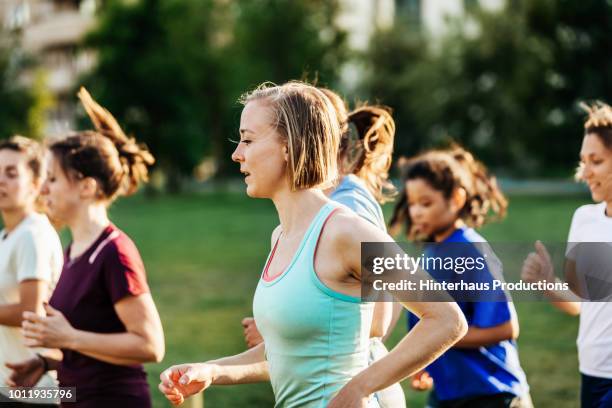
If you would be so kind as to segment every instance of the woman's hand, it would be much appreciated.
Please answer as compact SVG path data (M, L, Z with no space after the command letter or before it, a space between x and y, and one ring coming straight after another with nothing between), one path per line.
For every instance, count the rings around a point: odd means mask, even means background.
M22 331L25 338L25 344L29 347L38 347L68 349L73 348L77 334L77 330L73 328L63 314L45 302L44 306L47 316L41 316L32 312L24 312L23 316Z
M521 279L522 279L528 282L539 282L545 280L549 282L555 282L554 270L551 258L545 246L540 241L536 241L535 246L536 252L530 253L524 261L521 273Z
M429 390L433 388L433 379L425 370L421 370L412 376L411 381L411 386L414 390L421 391L425 391Z
M366 408L368 404L368 400L370 395L364 392L364 387L357 384L355 378L347 383L330 402L326 408Z
M44 364L41 357L36 356L30 359L17 363L5 363L6 368L13 370L6 382L7 385L11 387L32 387L36 385L45 372L44 369Z
M251 348L263 342L264 341L256 325L255 321L253 317L245 317L241 323L243 327L244 331L245 342L246 342L248 348Z
M160 383L158 388L173 405L179 405L183 403L185 399L202 391L209 387L214 382L215 365L206 363L191 363L172 366L164 371L160 374Z

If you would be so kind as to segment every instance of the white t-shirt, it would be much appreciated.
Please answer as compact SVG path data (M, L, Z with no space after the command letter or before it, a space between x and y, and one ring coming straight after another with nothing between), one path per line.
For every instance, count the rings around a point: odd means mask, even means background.
M31 279L39 280L47 282L49 286L49 298L60 275L63 262L63 254L59 237L45 215L33 214L26 218L9 234L5 237L4 230L0 231L0 305L19 303L20 298L19 291L20 282ZM18 327L0 325L0 387L6 387L6 381L12 370L5 367L5 362L19 362L34 357L37 350L26 347L23 343L24 339ZM37 386L51 387L55 385L55 380L50 374L46 374L41 379Z
M580 372L590 376L612 379L612 302L583 302L581 306L579 330L577 341ZM574 243L586 242L605 243L612 249L612 216L606 216L606 203L586 205L582 206L575 211L572 221L568 238L568 246L566 256L575 261L577 256ZM606 277L605 281L612 282L612 277ZM609 264L605 269L609 272L611 267ZM595 250L600 251L601 247Z

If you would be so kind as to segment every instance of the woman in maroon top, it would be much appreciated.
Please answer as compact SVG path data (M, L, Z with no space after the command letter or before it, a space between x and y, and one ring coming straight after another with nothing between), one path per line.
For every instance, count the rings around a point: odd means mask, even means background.
M48 369L57 369L60 387L76 387L77 407L151 407L151 399L142 362L161 362L164 352L164 339L160 319L149 291L142 261L133 241L109 221L106 208L116 197L134 192L141 181L147 181L147 166L155 161L148 151L126 136L109 112L94 102L82 88L78 95L97 130L75 133L51 145L48 179L43 189L51 216L70 227L73 240L66 252L63 270L44 317L31 313L24 313L24 335L29 346L61 349L61 357L46 354L44 363L40 358L25 362L12 375L16 384L31 382L28 373L40 371L40 363Z

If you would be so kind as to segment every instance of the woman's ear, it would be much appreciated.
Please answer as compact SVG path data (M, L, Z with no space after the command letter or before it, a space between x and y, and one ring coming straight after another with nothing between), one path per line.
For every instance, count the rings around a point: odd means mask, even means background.
M94 178L90 177L86 177L78 181L79 185L80 197L86 199L92 198L97 199L98 197L98 182Z
M285 162L289 163L289 156L288 147L285 143L283 146L283 154Z
M467 199L467 192L463 187L459 187L454 189L453 193L452 193L450 202L452 210L458 212L465 206Z

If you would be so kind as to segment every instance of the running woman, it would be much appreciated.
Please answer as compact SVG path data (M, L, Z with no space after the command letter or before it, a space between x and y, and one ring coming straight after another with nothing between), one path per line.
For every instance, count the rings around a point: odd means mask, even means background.
M11 369L20 369L18 362L29 359L35 360L42 364L42 357L37 355L36 351L25 346L21 329L23 311L42 312L43 302L48 301L61 271L63 257L59 237L46 216L36 211L37 202L43 181L44 169L44 153L42 148L36 141L20 136L16 136L0 142L0 213L4 227L0 232L0 388L0 405L20 407L30 406L41 407L51 404L31 403L32 400L10 398L6 385L16 385L10 378ZM55 380L40 368L31 372L24 373L20 380L28 386L51 387L56 385Z
M426 257L477 259L483 256L475 243L486 243L485 239L474 230L487 223L490 213L500 216L505 214L507 201L497 186L494 178L488 175L486 168L468 152L457 146L447 150L426 152L404 163L403 178L404 190L394 210L390 226L397 228L405 225L408 240L433 243L426 246ZM515 340L518 335L518 323L513 305L506 301L494 301L468 302L463 299L457 299L469 326L466 336L420 373L413 377L412 386L418 390L426 390L434 386L429 405L443 408L476 407L532 407L525 375L520 365ZM435 279L472 279L480 281L490 281L493 277L486 265L477 275L468 273L459 276L456 272L433 268L427 270ZM409 315L409 328L414 327L419 319L413 315Z
M51 144L48 178L43 189L51 216L67 225L74 239L65 252L65 262L59 281L48 305L45 305L46 316L28 312L24 314L23 330L29 346L61 349L63 358L47 357L43 364L45 369L57 369L60 387L76 387L76 407L107 407L118 406L151 407L151 401L149 389L142 363L162 361L164 353L164 339L161 323L147 283L144 266L136 247L129 237L109 221L106 209L117 197L134 193L140 182L147 179L147 166L153 164L153 158L147 150L125 135L110 113L96 103L83 88L78 95L97 130L79 132ZM41 359L31 359L28 364L39 367Z
M583 105L589 114L584 125L585 130L580 153L580 165L577 178L587 183L593 200L597 203L584 205L576 210L573 216L569 233L566 253L565 272L568 281L573 282L572 276L576 276L578 244L582 242L612 244L612 107L603 103L597 103L589 106ZM544 293L554 306L568 314L580 317L579 330L577 341L579 365L581 376L581 391L580 395L582 408L612 408L612 302L576 302L575 297L562 292L548 291ZM534 282L545 280L549 282L555 281L555 273L548 251L541 242L536 242L536 251L528 256L523 265L522 279Z
M327 96L334 107L342 130L338 160L340 176L334 187L325 191L330 199L343 204L360 216L385 232L386 226L382 210L380 205L390 200L396 193L395 187L388 180L388 171L392 161L393 143L395 131L395 124L388 109L378 106L364 105L348 113L344 100L336 93L326 88L318 88ZM388 302L375 302L373 320L370 335L370 351L369 358L370 364L385 356L388 352L383 342L397 322L402 308L400 304ZM391 407L396 408L405 407L405 396L399 383L375 394L381 408ZM242 321L247 347L254 347L263 341L253 318L249 316ZM350 124L356 131L356 137L351 137Z
M264 339L263 343L237 355L203 363L182 364L170 367L161 374L160 389L174 405L214 384L234 384L271 380L277 407L354 407L379 406L369 396L396 383L429 363L465 334L466 325L455 303L405 303L422 320L412 333L384 358L368 366L367 357L373 304L360 302L361 278L360 251L361 242L393 242L389 236L345 207L327 198L323 192L337 178L337 161L340 132L335 111L328 98L317 88L298 82L291 82L280 86L263 86L245 96L240 128L240 141L231 158L240 164L250 198L270 198L277 208L280 224L272 234L272 248L254 296L254 315Z

